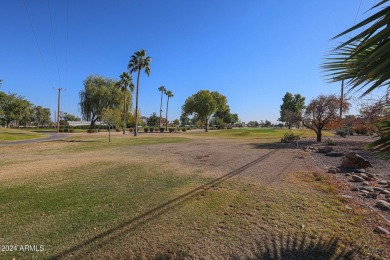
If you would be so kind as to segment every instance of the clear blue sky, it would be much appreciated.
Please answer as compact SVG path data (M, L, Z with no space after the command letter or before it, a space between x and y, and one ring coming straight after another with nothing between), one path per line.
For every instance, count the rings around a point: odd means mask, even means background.
M327 51L336 45L338 41L330 41L331 37L352 26L357 15L357 22L369 15L368 9L377 1L371 0L287 0L283 1L263 0L165 0L135 0L129 1L70 0L55 1L39 0L0 0L0 78L4 80L2 90L20 94L35 104L50 108L53 113L57 106L57 87L67 88L62 97L61 111L79 115L79 93L83 86L83 81L88 75L97 74L118 79L120 74L125 71L130 57L136 51L144 47L152 58L150 78L142 74L140 89L140 107L142 115L148 116L153 112L159 112L160 96L157 88L163 85L175 95L170 102L170 119L179 118L182 106L186 98L201 89L216 90L227 97L232 112L238 113L241 121L258 120L269 120L276 123L282 98L287 91L302 94L308 101L320 94L339 93L340 85L327 83L319 67ZM67 25L67 2L69 6Z

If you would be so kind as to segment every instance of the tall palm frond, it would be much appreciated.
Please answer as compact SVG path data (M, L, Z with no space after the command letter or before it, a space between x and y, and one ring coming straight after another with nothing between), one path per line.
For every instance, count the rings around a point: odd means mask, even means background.
M350 87L349 91L354 90L364 90L362 96L366 95L375 89L386 86L389 90L390 78L390 45L390 6L382 7L389 0L383 0L372 8L384 7L383 8L363 21L343 32L335 36L333 40L356 30L362 29L360 33L338 46L331 52L322 66L323 70L328 73L326 76L330 82L335 82L345 79ZM366 29L363 29L365 25L371 25Z

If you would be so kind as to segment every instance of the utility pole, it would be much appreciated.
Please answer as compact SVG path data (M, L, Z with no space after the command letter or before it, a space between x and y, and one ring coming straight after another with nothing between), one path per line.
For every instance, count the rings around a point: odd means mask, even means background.
M344 80L342 80L341 91L340 107L340 129L344 128L343 127L343 122L342 115L343 109L344 93Z
M60 123L60 97L62 88L58 88L58 109L57 114L58 112L57 117L57 133L59 133Z

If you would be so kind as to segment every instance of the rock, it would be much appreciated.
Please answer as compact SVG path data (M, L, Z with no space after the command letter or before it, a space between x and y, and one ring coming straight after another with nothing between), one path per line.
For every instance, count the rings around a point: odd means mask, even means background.
M369 191L364 190L360 190L360 192L362 192L364 194L369 194Z
M365 190L370 192L374 192L374 189L372 187L368 186L365 186L360 189Z
M366 170L364 169L355 169L354 172L357 173L366 173Z
M365 169L372 166L369 161L368 161L361 156L355 153L349 153L345 155L345 157L342 162L342 167L347 168L352 168Z
M368 186L371 185L367 182L365 181L361 184L364 186Z
M380 191L380 192L384 190L383 188L377 187L373 187L374 191Z
M382 200L378 200L375 206L381 209L386 210L390 210L390 203L386 201Z
M383 180L381 180L377 183L383 185L387 185L387 181Z
M351 210L352 210L352 208L348 206L345 206L346 209Z
M319 153L323 153L326 154L332 151L333 151L333 147L329 146L321 146L317 148L317 152Z
M348 199L352 199L353 197L352 196L343 194L342 197Z
M367 171L366 175L371 178L375 178L375 175L371 173L368 173Z
M344 156L344 153L335 151L331 151L331 152L325 154L326 156L333 157L340 157Z
M374 199L377 199L378 195L379 194L373 193L369 193L369 195L368 193L366 197Z
M357 187L355 187L351 189L353 190L351 191L357 191L361 190Z
M350 176L352 177L352 179L356 182L362 182L365 180L359 176L355 175Z
M390 235L390 231L389 231L386 229L379 226L378 226L373 230L376 232L380 234Z
M335 174L337 174L337 170L333 168L329 168L331 169L328 169L328 173Z
M383 190L379 192L382 194L389 195L390 193L390 191L386 190Z
M345 176L351 176L351 174L350 173L346 173Z

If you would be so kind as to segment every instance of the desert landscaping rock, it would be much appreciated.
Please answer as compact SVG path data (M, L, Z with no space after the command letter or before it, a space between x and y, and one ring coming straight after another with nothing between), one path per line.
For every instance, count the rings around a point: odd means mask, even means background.
M325 155L331 157L340 157L344 156L344 153L335 151L331 151L333 152L326 153Z
M360 189L365 190L366 190L370 192L374 192L374 189L371 187L369 186L365 186Z
M330 146L321 146L317 148L317 152L319 153L323 153L326 154L333 151L334 148Z
M332 168L330 169L328 169L328 173L335 174L337 174L338 173L336 169Z
M361 190L357 187L355 187L351 189L353 190L351 191L357 191Z
M367 181L363 181L362 185L365 186L369 186L370 185Z
M390 191L388 190L384 190L380 191L381 194L385 194L386 195L390 194Z
M351 176L353 181L358 182L362 182L365 180L361 177L356 175L353 175Z
M383 210L390 210L390 203L386 201L382 200L378 200L375 206Z
M387 185L387 181L383 180L381 180L377 183L383 185Z
M345 157L342 162L342 167L347 168L352 168L365 169L369 167L372 167L371 163L365 159L361 156L356 153L349 153L345 155Z
M382 227L378 226L377 226L374 231L380 234L390 235L390 231L389 231L386 229Z

